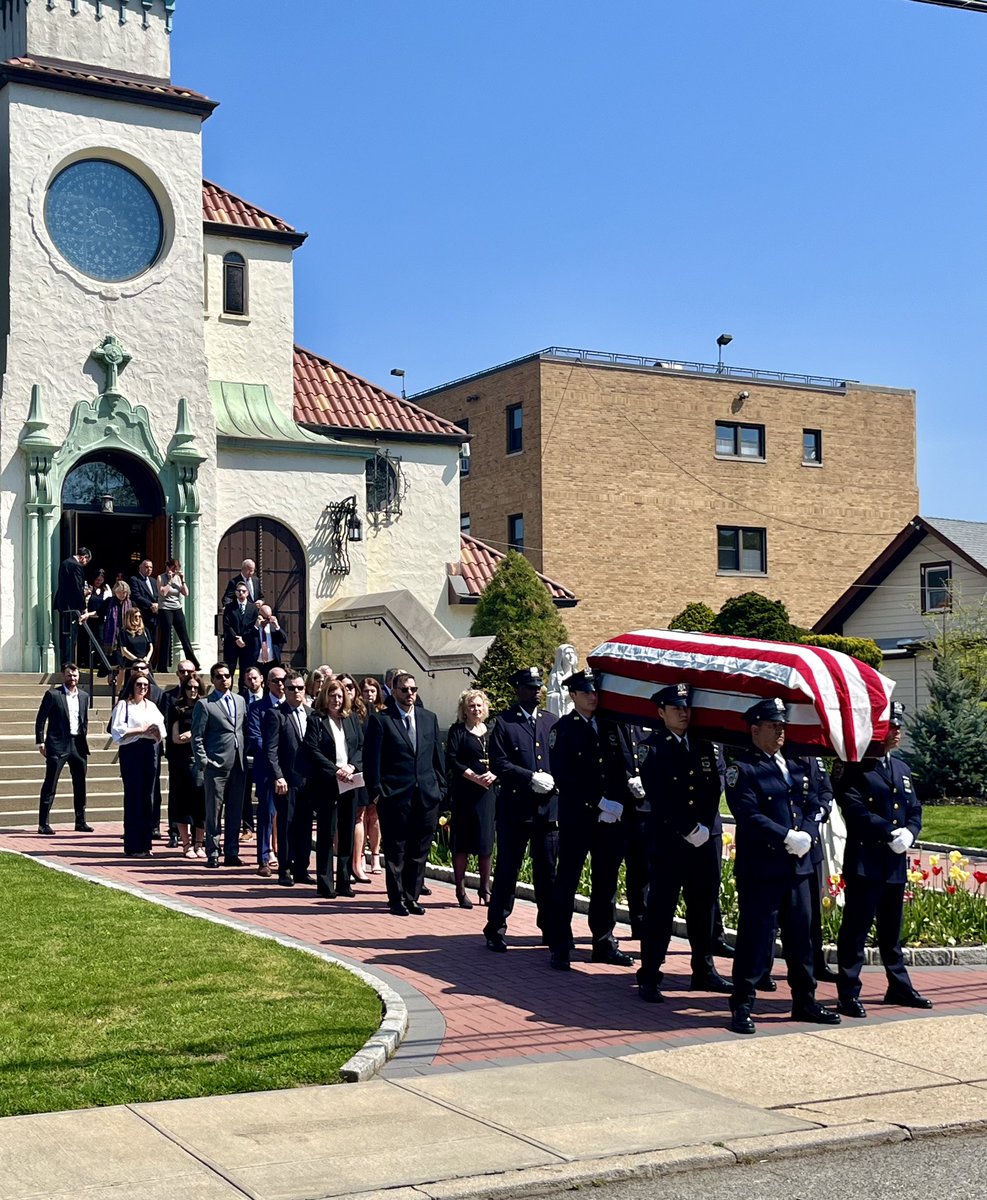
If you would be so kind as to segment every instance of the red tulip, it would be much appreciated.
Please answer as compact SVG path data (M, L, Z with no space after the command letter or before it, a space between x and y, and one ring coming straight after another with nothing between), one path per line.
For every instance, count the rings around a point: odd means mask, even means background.
M928 870L924 870L922 871L923 881L928 880L929 876L929 872Z
M938 876L942 874L943 867L937 866L932 868L932 872L934 876Z
M978 884L982 885L987 882L987 872L981 871L974 871L973 875Z
M945 890L949 894L955 894L958 888L954 885L947 885Z
M915 868L921 868L922 862L921 857L917 857L913 860L913 864Z

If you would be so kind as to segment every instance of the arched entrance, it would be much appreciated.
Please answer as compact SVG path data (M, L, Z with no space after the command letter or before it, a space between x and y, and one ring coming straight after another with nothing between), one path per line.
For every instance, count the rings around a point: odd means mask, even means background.
M222 536L218 554L217 611L222 611L222 595L230 579L239 572L243 560L249 558L256 562L261 579L265 602L271 605L288 638L283 652L285 661L299 667L307 665L307 605L306 558L302 546L290 529L274 519L265 517L251 517L237 523Z
M94 452L78 461L65 476L61 496L61 560L73 553L82 544L93 552L90 577L98 567L104 569L110 584L119 575L126 579L137 573L138 564L145 558L152 560L156 573L162 570L169 552L167 519L163 492L156 474L135 456L121 451Z

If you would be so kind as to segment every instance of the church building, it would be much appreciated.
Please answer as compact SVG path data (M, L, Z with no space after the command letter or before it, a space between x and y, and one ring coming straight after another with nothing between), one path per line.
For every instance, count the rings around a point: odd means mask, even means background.
M172 554L182 561L192 591L185 609L193 642L204 665L216 657L219 596L244 557L256 560L264 592L287 629L292 662L377 672L392 664L434 674L450 697L464 687L489 641L466 636L484 571L497 553L460 533L459 480L470 436L455 424L361 379L318 353L293 344L293 257L307 235L202 175L202 134L216 101L171 83L170 54L177 0L0 0L0 115L5 178L0 408L0 671L50 671L58 664L51 600L57 564L81 544L93 549L93 566L129 578L144 557L159 571ZM546 580L558 604L574 604L572 593Z

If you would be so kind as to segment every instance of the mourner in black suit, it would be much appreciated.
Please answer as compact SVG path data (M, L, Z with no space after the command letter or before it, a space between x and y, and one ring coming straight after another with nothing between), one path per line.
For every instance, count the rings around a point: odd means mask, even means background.
M267 694L260 702L247 705L247 748L253 760L252 773L257 792L256 836L258 873L262 878L271 878L272 872L270 865L274 824L276 817L274 782L267 754L267 744L264 728L264 719L267 713L283 705L287 672L279 666L271 669L267 677ZM289 850L287 846L284 851L287 866Z
M932 1008L932 1001L916 992L906 969L901 947L902 915L908 865L908 852L922 829L922 810L906 763L892 753L900 744L904 705L892 701L891 724L882 757L846 765L839 784L838 801L848 829L844 861L845 902L837 946L839 974L839 1011L848 1017L863 1018L867 1013L859 999L866 941L872 925L876 924L877 941L887 979L886 1003L925 1009Z
M72 781L76 831L93 832L86 822L86 782L87 760L90 752L87 739L89 694L78 688L79 670L75 663L67 662L63 669L63 685L45 692L36 718L35 739L40 753L46 760L46 772L40 796L39 813L39 833L49 835L54 833L49 820L59 778L64 766L68 764Z
M306 821L304 807L300 802L307 780L310 760L304 744L310 714L304 704L305 682L303 676L289 673L285 685L285 701L278 707L272 707L261 716L261 727L269 771L272 779L277 826L279 871L278 882L284 886L313 882L308 870L311 850L312 821L310 808Z
M490 769L498 778L499 788L496 811L497 861L484 933L487 947L494 952L506 952L505 932L514 903L517 881L526 848L530 845L538 925L547 944L551 918L551 903L559 849L558 810L555 781L549 769L549 736L557 718L538 707L543 680L537 666L519 670L512 678L518 702L498 717L489 740Z
M403 672L394 676L393 692L383 712L370 715L365 732L364 769L368 798L377 804L385 863L385 875L390 911L395 915L421 914L425 911L418 901L424 881L425 867L446 785L438 722L434 713L414 702L419 690L414 676Z
M257 627L258 611L256 605L248 599L246 584L241 582L237 587L234 599L223 611L223 636L224 658L234 673L239 665L239 678L238 685L241 690L245 687L245 674L248 669L258 661L259 635Z
M839 1024L839 1015L815 1002L810 889L815 879L810 852L820 833L815 818L820 800L813 795L811 774L802 762L782 756L787 718L783 700L775 699L756 702L744 715L751 728L752 747L726 770L727 801L736 821L735 873L738 887L739 917L731 1001L731 1030L748 1035L756 1031L751 1014L758 984L770 967L776 929L780 929L792 998L792 1018L819 1024Z
M228 583L222 598L224 608L235 600L237 586L242 583L247 586L247 597L252 603L257 604L263 599L263 594L260 577L256 570L256 563L250 559L245 559L242 564L240 572L232 577Z
M721 786L717 750L713 744L690 733L692 693L688 684L680 683L663 688L652 696L662 718L662 724L639 748L641 778L649 811L646 816L646 839L650 879L641 948L641 967L637 974L642 1000L661 1002L662 968L672 934L674 918L680 895L685 899L687 933L691 949L692 990L729 994L732 986L717 973L713 960L713 916L720 883L719 841L712 835L718 821Z
M153 576L153 563L149 560L145 560L140 563L138 574L130 578L131 597L132 603L141 613L145 630L152 646L155 644L157 632L160 596L155 578Z
M87 608L85 592L85 580L84 569L91 560L91 553L87 547L79 547L76 554L65 559L59 566L57 585L53 605L59 615L61 659L64 664L74 660L80 614Z
M577 671L563 681L576 707L556 722L549 735L550 769L558 791L559 847L556 878L553 887L549 939L551 968L568 971L573 943L572 924L574 901L587 855L591 856L591 892L588 919L593 942L592 961L624 966L632 966L633 958L620 949L614 934L619 869L625 850L625 827L622 820L627 783L622 760L612 755L604 719L596 717L598 679L592 670Z

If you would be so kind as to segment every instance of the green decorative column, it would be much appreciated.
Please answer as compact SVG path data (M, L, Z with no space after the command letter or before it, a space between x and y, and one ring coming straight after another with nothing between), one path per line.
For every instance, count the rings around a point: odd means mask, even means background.
M33 385L29 413L19 438L19 446L26 459L25 523L24 567L21 578L21 602L24 619L24 653L22 664L26 670L52 671L55 667L52 621L52 559L55 503L52 496L51 479L52 462L57 448L51 439L43 410L40 385Z
M187 579L190 583L190 598L187 605L186 616L191 641L198 657L200 651L201 617L203 594L199 524L200 504L197 482L199 468L206 458L197 448L190 421L188 399L182 396L179 400L176 430L171 442L167 458L175 473L176 489L176 504L173 514L173 539L176 556L182 561Z

